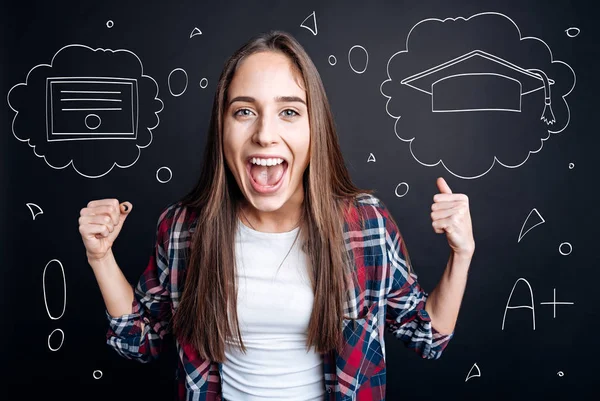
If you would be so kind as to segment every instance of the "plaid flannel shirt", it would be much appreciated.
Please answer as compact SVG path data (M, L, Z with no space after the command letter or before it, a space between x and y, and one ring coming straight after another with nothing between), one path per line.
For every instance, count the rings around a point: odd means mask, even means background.
M454 333L442 335L433 328L425 307L428 294L418 284L416 275L407 266L403 240L387 209L379 199L369 194L360 194L345 216L344 235L346 249L354 262L356 275L353 292L344 306L343 331L344 345L341 354L334 351L323 355L325 401L359 400L366 401L385 400L386 375L384 333L386 329L425 359L438 359ZM134 289L133 313L114 318L106 311L109 324L106 343L125 358L146 362L158 357L165 344L163 340L170 330L170 320L180 301L191 235L196 228L197 214L175 202L165 208L158 219L155 248L148 265ZM190 345L175 342L179 358L176 372L179 400L194 401L221 400L222 364L202 359Z

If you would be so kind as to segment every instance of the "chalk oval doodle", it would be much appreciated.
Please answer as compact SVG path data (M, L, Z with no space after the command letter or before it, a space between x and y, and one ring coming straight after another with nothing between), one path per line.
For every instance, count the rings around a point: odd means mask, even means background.
M168 84L169 90L172 96L177 97L182 95L186 91L188 84L188 77L187 73L184 69L180 68L176 68L169 74L168 79ZM182 89L176 91L175 92L173 88L175 85L182 86Z
M569 38L573 38L578 36L580 32L580 29L576 27L571 27L565 30L565 32Z
M65 338L64 332L60 329L57 328L49 334L48 339L48 348L52 351L58 351L62 346L64 342L64 336ZM59 346L53 347L51 344L51 340L55 335L55 333L59 333L60 337L60 341L58 345Z
M367 69L368 63L368 53L366 49L362 46L358 45L354 45L354 46L350 48L348 55L348 61L351 68L355 73L360 74L364 73ZM361 50L365 57L364 66L362 69L355 68L355 64L357 64L356 58L358 57L352 54L361 53ZM354 59L354 64L352 60L352 59Z
M43 271L43 279L42 277L43 285L43 296L46 309L48 315L50 319L54 320L58 320L64 315L66 307L66 282L64 269L62 264L58 259L53 259L47 263ZM62 310L59 316L54 316L50 311L48 304L48 300L46 287L47 277L47 271L49 266L54 265L52 264L57 264L60 269L60 275L62 276L63 296L63 303ZM55 275L59 273L53 274Z

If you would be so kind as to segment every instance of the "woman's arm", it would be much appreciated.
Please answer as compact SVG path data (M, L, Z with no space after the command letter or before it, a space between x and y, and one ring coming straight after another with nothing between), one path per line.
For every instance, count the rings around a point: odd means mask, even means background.
M431 319L432 326L439 332L448 334L453 332L454 330L466 285L469 266L471 261L471 256L467 255L458 255L452 252L449 259L445 270L438 284L435 288L429 295L425 308Z
M466 195L453 193L444 179L440 177L437 181L437 185L440 192L434 196L431 216L433 229L437 234L445 233L451 250L451 254L445 270L437 286L429 295L425 309L430 316L432 325L436 330L442 333L453 333L466 285L469 267L475 248L469 206L469 200Z

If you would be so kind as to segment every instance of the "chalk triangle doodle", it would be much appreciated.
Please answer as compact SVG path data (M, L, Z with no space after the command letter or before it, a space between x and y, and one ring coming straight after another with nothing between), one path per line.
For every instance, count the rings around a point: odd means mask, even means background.
M528 233L530 230L539 225L545 223L545 221L539 213L536 208L533 208L527 217L522 227L519 235L518 242L520 242L524 235ZM531 226L525 231L524 231L527 226ZM532 215L535 211L535 214L532 218Z
M312 34L316 36L318 32L315 11L313 11L309 16L304 19L300 26L307 29L312 32Z
M375 155L374 157L373 153L370 153L369 157L368 158L367 162L376 162Z
M199 28L195 27L192 31L190 35L190 39L191 38L198 35L202 35L202 33Z
M476 362L474 364L468 373L466 378L465 381L465 382L474 377L481 377L481 372Z

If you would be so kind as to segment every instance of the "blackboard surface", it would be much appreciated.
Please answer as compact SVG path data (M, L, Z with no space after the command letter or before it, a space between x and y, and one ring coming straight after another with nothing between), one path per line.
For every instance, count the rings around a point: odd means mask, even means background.
M375 190L397 220L423 287L433 290L450 255L446 240L432 231L429 214L437 176L444 176L453 190L469 195L476 248L455 336L439 361L422 360L392 337L387 337L388 399L511 400L598 400L597 378L599 315L596 303L599 259L596 255L598 117L598 8L593 1L303 1L297 2L251 1L108 1L98 2L3 1L0 11L0 91L7 99L0 109L1 255L3 325L0 331L3 399L171 400L175 357L172 349L151 365L124 360L105 344L106 322L102 298L87 262L77 223L80 209L93 199L112 197L133 202L134 208L113 250L129 282L136 282L152 252L156 220L162 208L188 191L198 176L215 83L226 58L253 34L272 29L284 29L297 37L319 68L333 109L346 162L357 185ZM103 106L92 112L61 106L66 93L119 92L122 108Z

